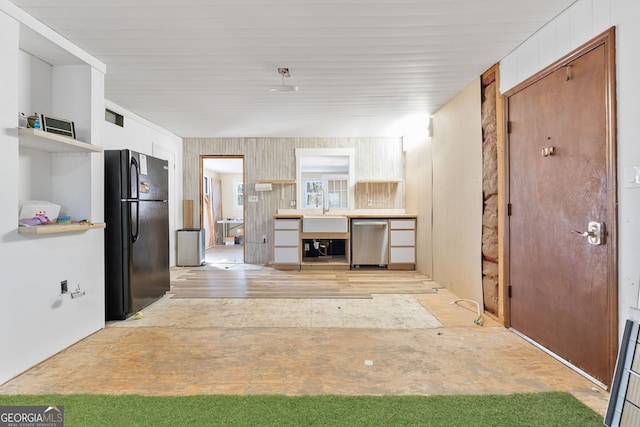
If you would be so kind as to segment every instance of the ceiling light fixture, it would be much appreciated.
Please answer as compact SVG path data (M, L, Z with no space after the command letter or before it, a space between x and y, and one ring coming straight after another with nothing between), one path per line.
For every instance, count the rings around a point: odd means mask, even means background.
M282 79L282 84L280 85L270 86L269 90L273 92L283 92L298 91L298 86L286 85L284 83L284 77L290 78L289 68L278 68L277 70L280 75Z

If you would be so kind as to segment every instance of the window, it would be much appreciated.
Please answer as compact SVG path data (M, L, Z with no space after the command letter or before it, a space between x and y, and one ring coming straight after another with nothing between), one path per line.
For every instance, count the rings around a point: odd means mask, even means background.
M303 192L303 208L349 208L349 186L348 175L341 174L339 175L325 175L315 178L308 178L303 180L304 185Z
M243 179L233 179L233 210L242 210L244 204Z
M319 178L315 178L311 179L304 179L303 200L303 208L311 208L322 207L322 180Z
M322 177L322 186L326 191L326 202L325 206L329 208L349 208L349 186L348 175L326 175Z
M306 183L309 178L322 181L324 177L329 178L329 182L323 182L322 187L325 199L325 207L330 207L349 209L355 205L355 169L354 162L355 148L295 148L296 162L297 198L299 207L316 207L317 199L317 190L313 187L308 188ZM330 183L336 180L328 177L340 175L336 182Z

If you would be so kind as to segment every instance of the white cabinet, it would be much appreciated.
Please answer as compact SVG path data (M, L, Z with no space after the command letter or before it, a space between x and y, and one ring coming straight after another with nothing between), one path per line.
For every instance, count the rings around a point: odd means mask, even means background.
M408 263L415 264L415 247L390 247L390 264L404 263Z
M275 230L274 243L275 247L288 246L298 246L299 234L298 230Z
M406 246L415 247L415 230L399 230L391 228L390 231L390 240L391 246Z
M274 265L278 268L282 268L299 269L301 260L300 239L300 219L276 219L274 226Z
M416 221L413 217L412 219L390 219L389 224L390 224L389 231L390 234L389 241L390 248L388 269L415 269L415 243L416 235L415 231L416 225Z

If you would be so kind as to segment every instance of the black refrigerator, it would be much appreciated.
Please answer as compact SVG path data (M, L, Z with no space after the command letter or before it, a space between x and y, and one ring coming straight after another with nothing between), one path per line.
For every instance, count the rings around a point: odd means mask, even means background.
M104 150L105 168L105 245L105 290L106 320L122 320L160 298L169 290L170 277L169 266L168 176L168 162L154 157L128 150Z

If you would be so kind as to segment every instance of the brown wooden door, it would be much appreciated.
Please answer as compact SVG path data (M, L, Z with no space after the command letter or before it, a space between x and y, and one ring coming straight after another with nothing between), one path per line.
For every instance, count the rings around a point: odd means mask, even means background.
M512 327L604 383L610 384L615 361L616 331L615 281L610 270L612 252L609 245L616 242L611 234L605 244L597 246L573 231L586 231L589 221L600 222L615 230L615 214L610 211L610 169L607 162L612 161L607 141L607 67L605 46L600 45L512 95L508 96L509 144L509 198L511 213L509 218L510 322Z

